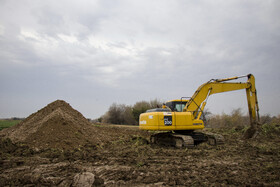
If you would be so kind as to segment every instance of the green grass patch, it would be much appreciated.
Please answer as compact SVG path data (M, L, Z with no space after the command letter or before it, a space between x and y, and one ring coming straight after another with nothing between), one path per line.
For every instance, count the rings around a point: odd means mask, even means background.
M0 120L0 130L2 130L2 129L10 127L15 125L19 123L21 120Z
M275 134L279 134L280 132L280 125L278 124L270 123L272 124L265 123L267 124L263 124L261 127L263 133L267 135Z

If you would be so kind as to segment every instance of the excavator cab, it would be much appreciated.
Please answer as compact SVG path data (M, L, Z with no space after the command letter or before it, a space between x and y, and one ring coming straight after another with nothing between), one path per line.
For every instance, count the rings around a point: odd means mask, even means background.
M173 100L166 102L165 106L166 105L169 109L170 107L171 111L176 112L183 112L184 107L185 109L186 103L189 101L187 100Z

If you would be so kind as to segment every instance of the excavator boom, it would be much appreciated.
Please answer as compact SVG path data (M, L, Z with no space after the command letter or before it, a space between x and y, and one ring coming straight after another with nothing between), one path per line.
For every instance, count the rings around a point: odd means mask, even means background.
M186 105L183 111L191 112L195 115L200 108L202 102L206 100L207 97L213 94L231 91L243 89L246 89L246 91L250 120L251 124L254 123L259 122L259 110L255 85L255 79L253 75L251 74L247 75L248 79L246 83L238 82L232 82L230 83L225 81L229 81L245 77L246 76L228 78L226 79L219 79L213 80L213 79L204 84L199 87Z

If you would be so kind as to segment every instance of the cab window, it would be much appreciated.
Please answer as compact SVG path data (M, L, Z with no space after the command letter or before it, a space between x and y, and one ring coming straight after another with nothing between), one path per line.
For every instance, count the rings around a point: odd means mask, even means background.
M187 103L175 103L175 106L174 111L182 112L186 104Z

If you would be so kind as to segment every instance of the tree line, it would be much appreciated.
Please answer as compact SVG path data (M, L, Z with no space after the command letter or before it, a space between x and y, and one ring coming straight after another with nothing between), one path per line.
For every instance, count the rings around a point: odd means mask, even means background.
M149 101L142 101L136 102L133 106L122 104L113 103L105 114L98 119L98 121L103 123L120 124L134 125L138 125L139 122L139 118L140 114L145 112L149 109L161 107L163 103L156 99L153 100Z

